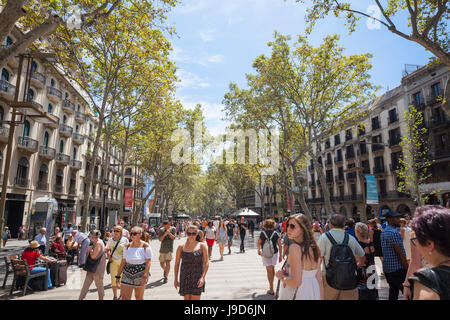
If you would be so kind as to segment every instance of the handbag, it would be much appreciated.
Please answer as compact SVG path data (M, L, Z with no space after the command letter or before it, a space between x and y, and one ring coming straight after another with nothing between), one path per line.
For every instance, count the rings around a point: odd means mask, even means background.
M106 266L106 270L107 274L110 274L110 267L111 261L108 261ZM120 239L119 239L116 244L110 256L112 260L112 257L117 247L120 242Z
M92 259L90 255L90 252L88 255L84 267L83 265L83 270L86 270L84 271L95 273L99 263L101 259L104 254L104 252L103 251L97 259Z

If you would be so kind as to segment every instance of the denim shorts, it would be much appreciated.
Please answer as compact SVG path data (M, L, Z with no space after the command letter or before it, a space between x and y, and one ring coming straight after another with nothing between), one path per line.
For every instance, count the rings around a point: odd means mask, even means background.
M233 235L229 235L227 236L228 238L228 242L232 242L233 240Z

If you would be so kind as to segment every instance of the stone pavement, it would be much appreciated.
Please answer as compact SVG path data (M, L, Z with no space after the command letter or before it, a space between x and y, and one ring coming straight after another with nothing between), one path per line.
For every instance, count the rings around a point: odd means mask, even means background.
M227 255L229 249L225 248L224 261L220 261L219 247L215 244L213 250L212 258L206 278L205 292L201 298L207 300L272 300L273 296L266 294L268 286L266 271L262 264L261 257L257 255L256 244L260 233L255 231L255 238L246 237L245 253L239 253L240 239L233 240L232 255ZM11 274L4 291L0 291L0 299L67 300L77 300L85 277L85 272L75 266L69 266L67 285L45 291L37 291L22 297L18 290L11 297L8 293L12 280ZM154 254L150 271L151 275L144 296L145 300L183 300L173 285L174 279L173 269L175 256L172 262L168 283L163 283L163 273L158 260L160 244L158 240L151 240L151 246ZM112 300L113 296L111 286L110 276L105 273L104 283L105 289L105 300ZM388 287L386 281L381 277L379 294L381 300L386 300L388 296ZM98 299L97 291L93 283L86 299L91 300ZM11 246L8 252L12 252L22 247L21 241L16 243L11 242ZM187 239L183 237L180 241L175 239L174 250ZM381 269L381 263L377 258L378 274ZM0 279L3 283L4 271L0 271ZM279 263L276 268L277 271L283 265ZM4 251L0 251L0 257L5 255ZM276 289L277 280L273 282ZM26 246L27 240L22 244ZM1 263L3 269L3 257Z

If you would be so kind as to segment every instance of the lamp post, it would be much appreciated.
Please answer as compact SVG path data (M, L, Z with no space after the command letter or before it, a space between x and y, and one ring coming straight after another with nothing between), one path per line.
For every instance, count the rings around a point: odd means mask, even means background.
M106 219L105 214L106 200L106 196L109 186L109 182L106 178L102 183L103 197L102 210L100 218L100 231L103 238L105 229L104 227Z

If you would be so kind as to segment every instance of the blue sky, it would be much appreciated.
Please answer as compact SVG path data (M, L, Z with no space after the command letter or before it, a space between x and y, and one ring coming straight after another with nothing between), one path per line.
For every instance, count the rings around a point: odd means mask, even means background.
M171 57L179 69L177 73L181 81L178 86L177 95L185 107L192 108L198 103L202 104L205 114L208 131L214 135L225 133L226 121L223 121L222 100L230 82L235 82L242 87L246 85L245 74L253 72L252 65L254 58L263 53L270 54L266 43L272 40L274 30L293 37L304 32L305 28L304 18L306 7L291 0L185 0L168 15L168 22L176 27L178 36L170 38L174 49ZM431 54L417 44L406 40L389 32L382 25L380 29L368 29L366 19L362 20L356 32L349 36L344 21L330 16L318 22L308 41L318 46L326 35L336 33L342 36L340 44L347 49L346 53L353 54L370 52L374 55L371 74L373 83L382 87L378 94L400 85L404 64L413 64L422 65L426 64ZM360 10L365 11L375 2L371 0L354 1ZM405 17L398 17L396 21L400 30L408 32Z

